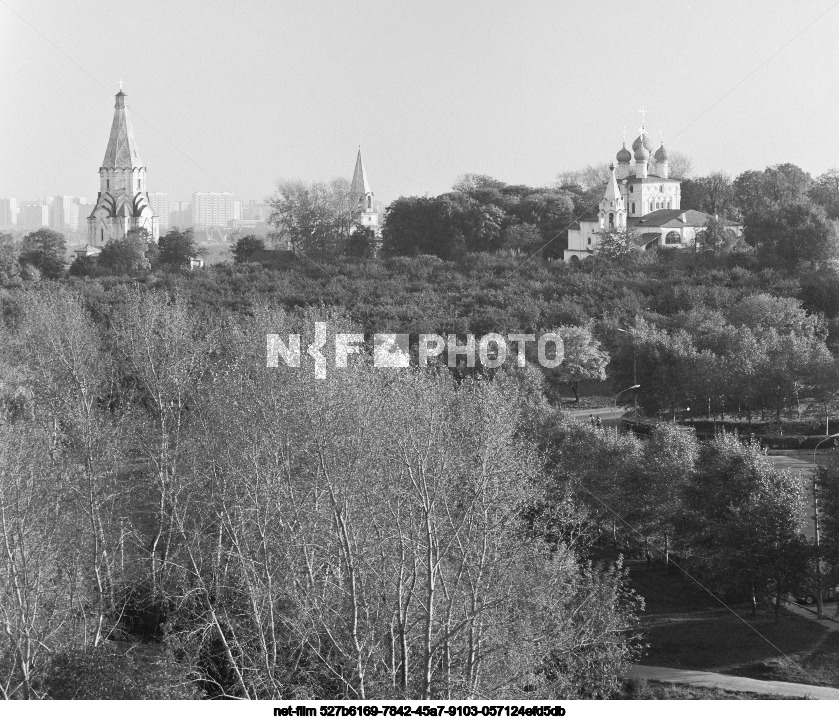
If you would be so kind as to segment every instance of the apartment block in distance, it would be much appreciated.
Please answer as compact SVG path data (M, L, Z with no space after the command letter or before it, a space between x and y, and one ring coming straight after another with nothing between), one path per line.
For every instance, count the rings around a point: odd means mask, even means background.
M78 231L82 220L86 221L86 216L80 215L80 208L87 203L87 199L75 196L71 196L59 195L54 197L50 209L50 226L54 229L63 232L70 230L74 231Z
M10 230L15 228L18 224L19 204L17 198L0 198L0 230Z
M168 193L150 193L148 195L151 207L154 213L159 219L159 227L161 232L168 230L169 226L170 203Z
M38 201L24 201L21 205L18 217L18 224L21 229L32 230L49 226L50 218L50 204L45 203Z
M187 201L169 201L169 228L176 228L183 230L193 226L192 207L192 203Z
M227 192L197 192L193 194L192 209L192 216L193 224L196 228L227 227L228 223L236 217L235 206L235 197L233 193Z

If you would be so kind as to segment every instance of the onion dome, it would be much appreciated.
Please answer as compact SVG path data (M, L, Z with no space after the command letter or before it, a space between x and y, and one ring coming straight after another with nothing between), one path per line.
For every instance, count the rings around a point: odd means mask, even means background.
M616 156L618 163L628 163L632 161L632 156L630 152L626 149L625 142L621 150L619 150Z
M655 154L655 160L660 162L668 160L668 154L665 148L663 142L660 147Z
M632 144L632 150L637 151L642 145L646 149L648 153L652 153L653 147L648 137L645 133L641 133Z
M639 143L637 149L635 149L634 157L636 161L647 161L650 157L650 152L646 145Z

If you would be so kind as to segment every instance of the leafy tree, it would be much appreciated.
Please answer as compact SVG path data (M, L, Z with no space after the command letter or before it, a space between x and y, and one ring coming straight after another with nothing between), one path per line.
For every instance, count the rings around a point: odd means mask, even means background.
M837 231L834 222L828 219L823 209L806 201L786 203L750 213L745 220L745 241L757 249L758 257L767 263L793 267L805 262L822 262L835 257L837 250Z
M0 233L0 286L8 284L20 278L20 266L18 259L19 249L17 248L12 235L3 233Z
M587 326L562 326L557 331L562 338L564 346L564 358L561 365L547 372L548 379L568 385L574 393L576 402L580 403L579 386L583 380L605 380L606 374L605 369L609 362L609 354L600 347L600 342L594 337L592 324Z
M345 179L336 179L329 183L305 183L301 181L279 181L276 193L267 200L272 210L269 223L280 231L294 251L323 258L334 257L340 254L361 213L361 209L356 205L350 195L349 181Z
M743 445L731 436L723 434L700 448L696 471L685 491L683 527L693 560L714 587L725 592L748 593L754 606L758 597L770 593L778 601L800 582L806 570L807 556L800 536L804 519L804 491L802 478L772 465L757 445Z
M124 238L113 239L108 242L96 259L97 265L105 274L133 276L144 273L150 269L151 264L146 256L149 244L149 235L145 229L135 229L128 232Z
M682 182L682 188L681 203L682 207L700 210L709 214L730 217L736 213L734 188L730 177L722 171L718 171L707 176L703 176Z
M264 250L265 248L265 242L263 238L255 235L245 235L236 240L231 250L236 264L247 262L250 257L254 252Z
M59 278L63 273L65 265L66 241L62 234L48 228L42 228L24 236L19 260L22 265L30 265L37 269L45 278Z
M92 277L97 275L99 271L99 267L97 261L97 257L92 255L78 255L73 261L70 266L68 271L71 276L78 277Z
M577 185L585 190L603 189L610 178L609 162L604 162L596 165L589 165L579 170L561 172L556 177L558 187L573 185Z
M474 173L468 173L459 175L452 187L454 191L465 193L470 193L481 190L500 190L505 187L505 183L487 175Z
M517 253L523 253L529 255L539 249L544 242L544 239L541 233L535 225L528 223L517 223L507 227L503 234L502 247Z
M371 228L359 226L351 234L346 243L345 252L348 256L356 258L372 258L375 254L377 242L374 231Z
M461 257L467 247L463 232L460 226L460 208L448 197L442 196L438 198L401 197L389 206L383 232L383 241L382 250L385 256L414 255L435 255L443 259L453 259Z
M730 249L737 241L738 236L732 228L726 225L718 219L712 218L705 227L696 234L696 246L703 251L718 254Z
M197 256L200 251L194 238L193 228L188 228L184 230L173 228L164 236L159 239L158 243L159 253L157 263L165 268L180 269L189 267L191 257Z
M812 181L808 174L793 164L788 163L769 167L762 171L744 171L733 182L734 195L742 217L746 218L779 206L800 204L806 202Z
M684 331L668 332L637 317L634 328L627 330L625 341L615 348L611 369L611 373L619 387L627 387L637 382L640 386L638 396L639 404L649 413L656 414L664 412L672 414L683 408L694 395L695 371L698 364L698 353L692 338Z
M804 307L811 313L820 313L829 318L836 318L839 314L839 271L834 267L827 265L816 270L809 268L801 277L801 300Z
M699 444L692 430L672 424L661 424L655 428L644 450L642 485L624 486L624 498L630 513L649 529L648 533L657 533L662 536L666 564L674 541L679 542L681 501L687 488L691 484L699 453Z
M835 168L831 168L825 173L818 177L811 186L809 195L813 202L823 207L828 217L832 220L839 220L839 169Z
M549 257L561 256L561 252L567 241L567 229L574 220L575 214L574 202L571 195L563 190L557 190L533 193L524 197L516 207L514 211L522 221L536 226L542 234L545 243L552 241L544 250L544 256Z
M839 586L839 466L833 458L827 464L820 463L816 472L817 483L816 492L818 501L820 536L820 543L819 554L824 565L823 579L825 587L834 586Z
M668 151L670 170L669 176L676 179L685 180L689 178L693 169L692 159L685 154L679 151Z
M607 229L600 232L598 242L595 250L595 254L600 257L611 260L616 260L627 259L637 252L637 244L640 236L635 232L629 229L623 230L611 229Z

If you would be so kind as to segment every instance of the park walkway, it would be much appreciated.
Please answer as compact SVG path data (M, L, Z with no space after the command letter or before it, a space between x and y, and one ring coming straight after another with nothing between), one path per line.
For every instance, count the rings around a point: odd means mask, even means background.
M699 671L652 666L633 665L627 674L628 678L649 680L668 683L715 688L736 692L778 696L786 698L829 700L839 700L839 688L777 681L769 681L703 671Z

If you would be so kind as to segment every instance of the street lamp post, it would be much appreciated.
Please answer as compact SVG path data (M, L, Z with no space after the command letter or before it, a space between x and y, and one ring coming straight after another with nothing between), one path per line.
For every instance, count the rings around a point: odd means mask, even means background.
M816 592L817 616L819 619L823 618L823 608L820 549L820 537L818 507L817 494L817 475L818 467L816 464L816 451L821 444L832 438L839 436L839 432L827 436L818 442L813 451L813 463L815 467L813 475L813 483L812 487L813 495L814 521L814 528L816 552Z
M617 400L619 395L630 390L636 389L640 387L641 386L637 383L619 392L615 395L615 407L617 407Z

